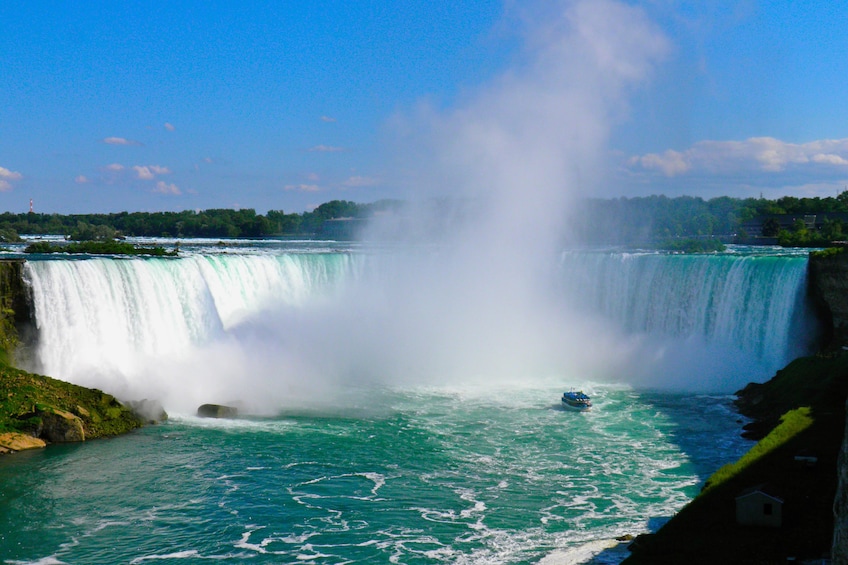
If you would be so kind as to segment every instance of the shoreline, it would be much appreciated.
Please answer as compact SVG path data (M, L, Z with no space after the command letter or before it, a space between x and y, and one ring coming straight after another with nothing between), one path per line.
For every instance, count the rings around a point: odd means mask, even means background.
M0 454L13 454L24 450L43 448L52 444L80 442L126 434L156 419L142 415L147 405L139 402L136 406L127 406L114 397L98 389L90 389L45 376L27 372L7 365L0 365Z

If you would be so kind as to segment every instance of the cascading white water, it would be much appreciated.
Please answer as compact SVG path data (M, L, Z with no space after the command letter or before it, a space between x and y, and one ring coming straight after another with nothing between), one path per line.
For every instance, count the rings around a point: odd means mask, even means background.
M690 374L703 372L707 378L720 378L719 371L742 371L749 381L767 378L793 358L810 350L818 330L806 299L807 257L803 255L719 254L703 255L583 252L563 254L563 290L582 310L600 314L625 330L630 336L649 336L662 356L670 359Z
M411 281L397 276L404 266L389 255L369 261L366 254L281 252L261 254L199 254L179 259L102 259L28 261L24 273L32 290L38 338L28 368L87 386L96 386L130 396L167 396L173 388L188 402L258 397L269 403L279 402L278 390L291 394L332 372L325 386L365 373L390 382L405 372L444 371L446 363L455 363L467 372L477 360L500 354L497 350L463 359L463 348L487 347L479 336L457 341L466 329L473 333L477 326L465 324L469 311L458 311L456 302L416 304L414 296L394 287ZM573 327L550 340L557 350L549 366L561 375L632 382L636 385L725 390L751 380L762 380L803 351L808 342L811 317L804 304L806 258L802 256L675 255L577 252L563 254L558 288L561 309L552 308L543 328L525 327L517 337L538 336L595 319L591 330L582 334ZM511 361L547 354L547 344L534 350L517 343L515 349L533 352L529 357L506 352ZM453 350L428 368L428 357L437 358L445 346ZM585 355L589 345L603 342L597 354ZM442 339L437 336L459 324L460 329ZM377 314L382 297L392 302ZM433 344L407 343L432 339Z
M264 310L284 306L294 307L331 289L356 271L351 263L356 260L347 254L294 254L275 255L196 255L182 259L126 259L48 260L27 262L24 276L31 288L37 332L37 344L28 368L81 384L104 387L104 379L136 381L143 377L152 363L182 358L199 348L222 345L231 331L244 320Z

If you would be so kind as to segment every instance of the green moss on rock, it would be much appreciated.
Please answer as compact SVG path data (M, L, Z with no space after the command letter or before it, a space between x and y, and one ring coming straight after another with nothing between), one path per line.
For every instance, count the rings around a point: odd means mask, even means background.
M27 306L26 293L22 279L23 260L0 260L0 363L13 363L12 355L19 343L18 324L29 318L29 310Z
M4 365L0 370L0 432L20 432L39 437L45 437L49 441L74 441L119 435L143 426L142 420L112 396L95 389L90 389L40 375L30 373ZM78 424L81 428L80 434L73 430Z

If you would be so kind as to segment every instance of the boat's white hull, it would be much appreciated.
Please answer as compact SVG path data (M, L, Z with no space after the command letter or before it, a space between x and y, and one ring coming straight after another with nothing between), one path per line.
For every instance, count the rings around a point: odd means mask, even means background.
M566 409L574 411L588 411L592 406L586 405L576 405L570 404L562 400L562 406Z

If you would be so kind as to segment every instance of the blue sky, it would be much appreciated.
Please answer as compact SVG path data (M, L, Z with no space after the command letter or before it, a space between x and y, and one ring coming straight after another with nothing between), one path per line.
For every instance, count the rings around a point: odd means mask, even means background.
M518 201L539 196L524 190L524 183L551 184L552 189L606 197L654 194L712 196L833 196L848 184L848 5L840 2L613 2L584 2L412 1L404 3L148 1L66 3L7 0L0 5L0 210L26 211L32 197L36 211L66 213L173 210L242 207L300 212L335 198L365 202L386 198L413 199L429 193L426 183L438 184L442 191L482 190L497 182ZM500 145L497 131L514 137ZM550 62L553 56L571 61L566 65ZM558 113L549 122L542 110Z

